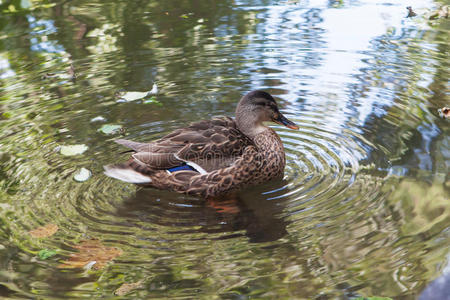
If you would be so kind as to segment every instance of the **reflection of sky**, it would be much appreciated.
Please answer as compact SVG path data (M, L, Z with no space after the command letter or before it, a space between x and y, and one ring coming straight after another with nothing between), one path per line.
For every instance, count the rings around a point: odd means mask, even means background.
M31 49L32 51L52 53L58 53L65 52L64 46L59 45L55 40L49 40L47 36L57 31L54 25L54 20L37 20L33 15L28 15L27 18L29 23L32 30L30 33L32 37L30 40L31 44Z
M35 52L56 53L60 54L65 53L64 47L58 44L57 40L49 40L48 35L55 33L57 31L54 25L54 20L39 20L31 15L27 15L27 19L29 23L30 29L30 41L31 45L30 49ZM9 60L5 57L0 57L0 79L6 79L4 78L15 76L16 74L10 67Z
M4 58L0 55L0 79L4 79L6 78L15 76L17 74L11 69L8 59Z
M265 50L257 49L250 56L259 55L264 67L282 71L283 84L276 87L288 91L288 95L282 95L284 99L294 102L301 96L309 108L322 110L324 105L331 107L333 111L347 113L352 109L352 117L357 117L360 125L364 124L369 115L373 113L378 116L385 112L378 107L392 104L395 93L384 93L382 98L369 96L378 93L377 88L371 88L364 99L357 99L358 106L350 104L351 85L361 84L358 76L362 69L370 67L365 61L371 57L372 45L371 41L390 32L401 32L406 27L415 27L415 22L405 18L407 13L406 6L411 5L417 9L433 6L431 1L397 1L390 3L371 0L348 3L340 8L327 7L332 1L311 1L305 5L303 1L296 5L280 1L278 5L264 7L265 11L257 16L262 20L255 36L262 34L265 38L260 47ZM340 118L335 115L329 117L330 126L334 128L342 127L347 118ZM258 73L253 80L256 85L263 86L264 75ZM421 85L427 86L432 78L428 78L429 82L422 82Z
M412 6L419 15L435 5L430 1L414 0L392 1L365 0L360 1L344 1L341 7L332 7L337 1L299 1L295 4L291 1L279 1L269 6L258 6L259 1L252 1L252 9L258 12L257 17L259 21L256 33L247 37L252 41L245 53L249 68L257 69L263 68L269 71L251 73L253 88L274 88L275 93L292 104L293 111L319 113L322 129L341 135L353 136L365 134L367 123L373 118L383 117L394 104L399 106L399 94L404 94L412 85L427 88L433 80L433 65L437 63L430 54L434 47L420 38L420 31L428 27L421 17L412 19L406 18L407 12L406 6ZM440 133L435 124L423 122L416 129L421 135L422 145L414 151L418 168L430 171L433 167L430 152L431 144ZM364 142L356 140L358 147L366 149L361 152L353 151L352 156L359 160L368 156L371 151ZM414 55L420 58L422 71L414 67L415 59L411 60L411 47L416 47ZM248 1L237 1L237 9L248 9Z

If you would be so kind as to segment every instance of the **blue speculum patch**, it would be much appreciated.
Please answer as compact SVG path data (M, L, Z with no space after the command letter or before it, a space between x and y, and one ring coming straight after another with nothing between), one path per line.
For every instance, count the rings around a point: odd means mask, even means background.
M186 170L193 171L197 172L197 170L196 170L192 167L186 164L183 164L183 165L171 168L166 171L169 171L171 173L178 171Z

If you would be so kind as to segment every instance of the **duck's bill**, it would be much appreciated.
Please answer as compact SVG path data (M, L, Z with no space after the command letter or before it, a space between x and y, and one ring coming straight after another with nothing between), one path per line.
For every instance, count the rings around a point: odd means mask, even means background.
M289 120L280 113L277 119L274 119L274 122L279 123L277 124L283 125L291 129L293 129L298 130L299 128L296 124Z

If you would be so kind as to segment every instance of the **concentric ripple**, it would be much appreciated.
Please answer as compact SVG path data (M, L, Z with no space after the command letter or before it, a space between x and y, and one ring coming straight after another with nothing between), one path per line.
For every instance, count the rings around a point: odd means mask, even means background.
M57 196L59 202L48 214L48 219L64 220L67 232L83 231L92 236L101 236L112 242L124 243L133 248L150 247L148 240L168 245L173 242L183 240L208 240L234 238L245 235L253 241L276 241L288 232L286 220L302 220L304 211L308 211L307 216L311 217L313 211L323 216L332 215L350 202L357 203L362 208L378 196L377 183L384 178L373 178L366 173L372 171L370 166L361 165L362 161L376 151L360 134L353 134L349 128L338 132L324 120L321 115L313 112L289 110L286 115L300 126L300 130L295 131L280 127L275 127L285 146L287 162L284 179L255 187L249 187L234 197L210 201L152 189L143 189L107 178L101 172L102 165L110 162L105 159L85 167L93 170L94 177L84 184L74 182L72 178L74 169L69 170L67 175L57 179L60 191ZM40 209L47 195L38 195L30 205L30 213L41 215ZM68 168L57 154L51 153L46 156L57 170ZM159 122L144 124L147 132L157 132L161 126ZM110 143L102 151L120 152L120 146ZM279 222L280 227L273 227L267 236L268 225ZM265 203L261 207L255 206L256 203ZM116 159L126 159L126 154ZM136 138L131 131L130 139ZM91 152L96 153L98 149L92 148ZM137 129L133 129L138 134L143 134Z
M434 2L413 0L384 3L373 1L254 1L187 1L180 5L172 1L123 2L117 1L65 2L2 16L0 65L2 89L0 108L0 295L5 292L25 298L110 298L122 283L143 283L130 298L276 298L325 299L388 296L394 299L416 297L425 283L440 275L448 246L448 120L438 118L437 109L447 106L448 84L447 51L448 23L445 19L429 20L419 14L432 9ZM284 178L242 190L236 195L206 200L165 191L141 188L106 177L102 166L126 160L129 154L112 140L121 138L148 142L195 121L222 114L232 117L237 100L246 92L261 88L273 94L284 114L301 128L297 131L271 124L283 141L287 160ZM62 269L59 264L79 251L78 243L95 238L105 246L120 248L122 254L100 270ZM156 82L159 94L132 101L117 101L116 91L143 92L148 91ZM59 231L46 238L33 238L28 232L46 224L57 224ZM88 149L80 155L66 156L60 152L61 146L82 144ZM93 174L82 183L73 178L83 167ZM56 255L45 260L38 257L41 250L56 250ZM119 126L122 130L108 134L101 130L103 125ZM407 4L417 10L417 18L405 18Z

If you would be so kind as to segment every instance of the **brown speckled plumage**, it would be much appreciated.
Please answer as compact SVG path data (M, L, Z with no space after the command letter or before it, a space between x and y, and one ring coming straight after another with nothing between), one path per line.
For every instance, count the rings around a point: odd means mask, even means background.
M242 98L236 111L236 120L228 117L215 118L208 121L203 121L192 124L188 128L179 129L160 139L150 143L139 143L126 140L115 141L136 151L127 162L120 164L105 166L105 175L129 182L151 186L157 188L206 197L218 195L242 188L247 185L258 184L278 177L282 177L285 165L285 157L284 150L281 140L273 129L262 125L263 121L274 121L294 129L298 128L279 112L274 99L267 93L260 91L253 91ZM171 172L167 170L187 163L198 170L182 170Z

